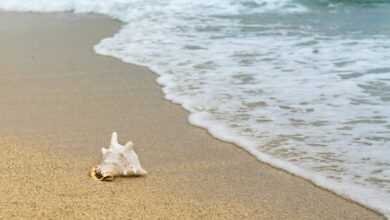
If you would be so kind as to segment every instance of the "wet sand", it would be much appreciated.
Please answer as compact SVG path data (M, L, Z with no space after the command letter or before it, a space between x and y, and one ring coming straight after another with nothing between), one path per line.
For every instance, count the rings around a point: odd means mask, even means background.
M0 12L0 155L0 169L2 173L0 180L0 218L88 218L104 219L111 218L184 218L277 219L384 219L384 217L366 208L318 187L305 180L260 162L245 151L231 144L216 140L203 129L192 126L187 122L188 113L179 106L165 100L160 87L154 82L157 76L146 68L123 63L114 58L96 55L92 47L102 39L111 36L120 28L121 23L101 16L59 13L44 14ZM101 161L100 147L108 147L112 131L118 132L120 142L133 141L143 167L150 173L144 178L115 178L113 182L98 182L89 177L89 168Z

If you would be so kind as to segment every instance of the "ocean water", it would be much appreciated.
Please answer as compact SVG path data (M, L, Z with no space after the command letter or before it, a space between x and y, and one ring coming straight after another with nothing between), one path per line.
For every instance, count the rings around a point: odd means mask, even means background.
M206 128L214 137L234 143L247 150L260 160L305 178L318 185L380 212L390 219L390 0L199 0L195 1L173 0L18 0L9 1L0 0L0 8L4 10L49 12L64 11L79 13L90 12L106 15L124 22L122 29L112 37L103 40L93 48L99 54L113 56L127 62L145 66L159 74L158 82L162 85L166 98L181 105L191 113L189 120L194 125Z

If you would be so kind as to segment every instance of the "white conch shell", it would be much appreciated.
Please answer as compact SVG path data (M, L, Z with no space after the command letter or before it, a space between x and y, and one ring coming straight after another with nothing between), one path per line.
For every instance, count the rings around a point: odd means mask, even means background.
M118 143L117 138L117 132L112 133L110 149L102 148L103 160L99 165L94 166L91 170L91 175L93 179L100 180L113 180L114 176L141 176L146 174L147 172L141 167L138 156L133 149L133 144L131 141L123 146Z

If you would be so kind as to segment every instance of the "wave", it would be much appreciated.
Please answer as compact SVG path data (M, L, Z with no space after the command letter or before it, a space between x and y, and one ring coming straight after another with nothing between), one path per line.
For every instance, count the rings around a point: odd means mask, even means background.
M88 0L81 0L77 1L69 0L41 0L37 1L25 0L18 0L12 1L4 0L0 0L0 8L4 10L15 11L57 12L61 11L81 13L90 12L98 13L111 16L124 22L128 21L135 16L128 15L127 13L131 11L133 13L137 11L132 9L140 9L144 12L149 10L152 11L159 7L173 9L175 12L177 8L183 9L187 9L186 13L191 14L191 8L200 8L216 15L234 15L242 13L253 14L253 13L276 12L304 12L306 8L292 0L245 0L241 1L233 0L204 0L192 1L178 0L166 1L156 0L152 3L148 2L144 2L137 0L109 0L111 1L99 0L94 1Z
M297 3L307 8L314 10L318 9L321 10L325 9L331 12L345 12L349 10L358 9L384 9L382 8L389 9L390 7L390 1L386 0L296 0Z
M73 0L39 0L35 1L27 0L16 0L12 1L4 0L0 0L0 9L11 11L56 12L96 13L103 14L122 21L127 22L137 15L130 15L129 12L133 13L138 11L140 12L151 11L155 11L157 7L169 8L174 10L178 8L183 9L189 9L184 12L191 14L191 9L195 7L200 9L207 10L209 14L224 16L230 15L247 14L272 13L304 13L311 10L322 9L339 9L344 9L350 7L364 7L369 8L390 7L390 1L384 0L201 0L195 1L175 0L167 1L155 0L153 3L136 0L112 0L108 1L102 0L81 0L77 1Z

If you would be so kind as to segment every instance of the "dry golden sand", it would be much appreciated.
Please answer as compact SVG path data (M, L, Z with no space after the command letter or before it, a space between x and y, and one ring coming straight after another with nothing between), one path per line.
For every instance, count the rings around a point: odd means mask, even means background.
M186 195L181 196L170 194L167 190L150 187L150 183L159 180L152 177L148 180L144 178L123 178L117 179L113 182L102 182L92 181L86 172L85 168L93 164L94 160L86 158L82 160L70 159L49 158L41 152L18 145L19 138L9 138L0 138L1 151L0 156L6 159L1 161L0 168L3 172L0 181L0 187L1 197L0 202L1 208L0 219L7 219L11 217L28 218L96 218L107 219L128 217L137 218L174 218L211 216L220 217L229 217L251 215L268 216L263 210L248 209L241 204L224 204L220 202L214 202L197 200Z
M307 181L259 162L246 152L235 146L212 138L205 130L191 126L186 120L188 114L178 106L164 100L159 86L155 84L156 75L145 68L123 63L116 59L95 55L92 48L102 38L112 36L120 27L121 23L96 15L9 13L0 13L0 171L0 219L15 218L87 218L107 219L114 218L184 218L279 219L384 219L380 215L330 192L319 188ZM101 159L100 147L107 146L113 130L118 131L120 143L132 139L143 166L150 174L144 178L117 178L112 182L97 182L88 176L89 169Z

